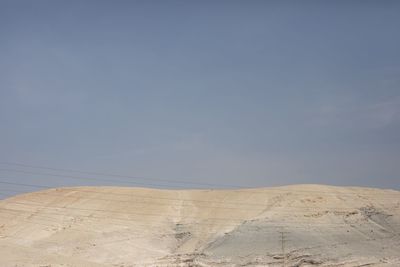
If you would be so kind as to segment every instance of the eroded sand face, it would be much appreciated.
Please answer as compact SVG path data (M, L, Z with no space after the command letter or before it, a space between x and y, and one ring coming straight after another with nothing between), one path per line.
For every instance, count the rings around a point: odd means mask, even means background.
M283 262L288 266L400 266L400 191L363 188L348 188L312 185L293 186L239 190L161 190L137 188L107 187L83 187L52 189L18 196L0 201L0 266L177 266L282 266Z

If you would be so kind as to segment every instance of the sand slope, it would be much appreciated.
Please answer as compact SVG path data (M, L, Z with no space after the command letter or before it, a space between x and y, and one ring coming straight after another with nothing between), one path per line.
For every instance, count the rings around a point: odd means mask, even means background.
M288 266L400 266L400 191L365 188L321 186L317 185L297 185L284 187L238 190L166 190L114 187L84 187L52 189L18 196L0 201L0 266L176 266L282 266L283 262Z

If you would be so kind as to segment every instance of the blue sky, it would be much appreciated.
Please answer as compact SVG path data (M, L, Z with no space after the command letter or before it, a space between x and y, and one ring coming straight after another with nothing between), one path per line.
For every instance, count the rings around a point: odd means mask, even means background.
M113 173L144 177L204 183L219 183L246 186L269 186L299 183L313 183L400 188L400 3L396 1L217 1L3 1L0 7L0 162L14 162L42 166ZM10 166L2 165L0 169L0 180L59 186L89 184L63 178L14 172Z

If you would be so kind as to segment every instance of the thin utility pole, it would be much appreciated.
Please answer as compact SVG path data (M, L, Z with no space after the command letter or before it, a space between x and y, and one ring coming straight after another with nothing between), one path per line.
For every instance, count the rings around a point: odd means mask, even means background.
M290 232L280 231L280 235L281 239L280 238L281 243L282 257L282 266L285 267L286 267L286 257L285 248L285 244L287 240L285 235L289 233Z

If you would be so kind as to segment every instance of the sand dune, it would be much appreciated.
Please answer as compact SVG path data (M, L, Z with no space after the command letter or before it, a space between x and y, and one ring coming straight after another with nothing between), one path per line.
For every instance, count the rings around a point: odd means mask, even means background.
M182 266L283 266L372 266L400 266L400 191L366 188L322 186L318 185L297 185L282 187L235 190L167 190L115 187L82 187L53 189L20 195L0 201L0 266Z

